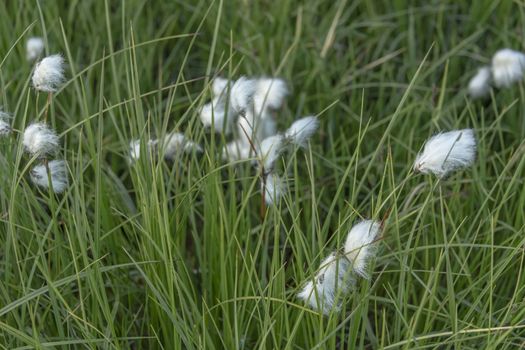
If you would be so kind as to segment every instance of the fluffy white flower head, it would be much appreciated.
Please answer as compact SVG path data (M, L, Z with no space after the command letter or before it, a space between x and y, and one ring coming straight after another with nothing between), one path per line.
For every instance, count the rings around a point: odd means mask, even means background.
M247 144L240 140L235 140L225 145L222 151L222 157L223 159L231 162L240 160L244 160L250 158L251 153L251 145Z
M214 97L218 97L222 95L226 92L228 85L230 82L230 80L225 78L219 77L218 77L213 80L212 85L212 92Z
M327 315L332 310L339 311L341 298L347 293L353 283L353 281L349 273L349 265L347 259L339 257L334 252L321 262L321 265L313 280L306 283L298 295L298 297L304 301L313 309L321 312Z
M245 78L247 77L242 76L235 82L231 88L230 95L230 103L233 109L238 113L245 112L250 108L255 91L256 87L256 80Z
M497 51L492 58L492 74L495 86L499 88L503 88L508 87L514 83L523 79L525 67L525 54L507 48Z
M253 98L255 113L262 116L266 110L276 110L281 108L284 103L286 97L289 93L287 85L282 79L274 78L260 78L257 82Z
M35 89L46 92L56 92L65 79L64 76L64 70L65 60L60 54L57 54L46 57L36 64L32 79L33 85Z
M38 37L32 37L27 40L26 47L26 56L27 60L31 62L36 60L43 55L44 51L44 42L42 38Z
M432 173L441 178L445 177L455 170L470 166L474 162L476 155L476 140L472 129L462 129L438 134L432 137L426 142L423 150L416 158L414 165L414 170L425 174Z
M65 160L53 160L48 163L47 168L44 164L36 166L31 170L30 175L32 182L38 186L45 189L49 188L49 179L50 177L52 189L56 193L61 193L67 188L68 184L67 166ZM48 168L49 170L49 176L48 173Z
M286 132L285 135L288 141L302 148L306 147L308 141L311 137L317 130L319 126L319 121L316 117L312 116L308 116L297 120L292 124Z
M183 133L173 132L166 135L163 141L164 151L164 158L168 160L174 160L178 153L179 155L182 151L186 152L190 152L195 151L202 152L202 148L194 142L188 139Z
M210 103L204 104L199 112L199 116L203 126L208 127L213 127L216 132L227 134L230 134L232 130L234 117L234 113L232 109L228 108L228 112L222 97L215 97Z
M265 171L272 171L275 162L283 151L284 139L282 135L276 135L265 138L262 142L259 149L259 156L261 160L264 167Z
M9 135L12 131L11 125L8 122L9 117L10 117L8 113L4 112L0 109L0 137L3 137Z
M278 203L278 202L286 191L287 187L285 181L279 176L272 173L266 174L266 180L265 185L261 183L261 187L265 187L265 201L267 205L274 205Z
M372 220L366 220L360 222L352 227L347 236L344 247L344 253L349 262L351 267L355 273L364 278L369 278L367 271L367 267L368 263L375 253L377 247L373 243L378 236L381 230L381 226L380 223Z
M139 159L142 155L142 153L141 140L137 139L138 140L132 140L129 145L128 163L132 164L133 163L139 160ZM156 149L159 141L155 139L148 140L146 144L146 151L149 152L154 152Z
M473 98L481 98L487 96L490 92L492 80L492 73L490 67L483 67L478 70L476 75L470 80L468 87L468 91L469 95Z
M33 155L37 155L41 157L48 155L52 155L56 153L59 147L59 138L57 134L44 123L33 123L26 128L23 135L23 144L27 152Z

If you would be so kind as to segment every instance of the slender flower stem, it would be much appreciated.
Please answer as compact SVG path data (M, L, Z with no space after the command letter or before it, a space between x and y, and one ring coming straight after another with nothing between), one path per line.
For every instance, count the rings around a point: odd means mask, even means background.
M48 110L49 110L52 99L52 92L49 92L48 95L47 99L46 104L44 115L44 122L47 122Z

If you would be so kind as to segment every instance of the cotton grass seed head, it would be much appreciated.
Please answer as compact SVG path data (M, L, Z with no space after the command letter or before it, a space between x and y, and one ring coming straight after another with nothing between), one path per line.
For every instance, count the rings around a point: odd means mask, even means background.
M214 97L218 97L223 96L226 92L229 84L230 84L234 83L229 81L231 80L225 78L219 77L218 77L213 80L212 85L212 93Z
M44 123L33 123L26 128L23 135L23 144L26 151L32 155L42 157L55 154L58 150L60 144L58 135Z
M10 115L0 109L0 137L4 137L10 135L12 131L11 125L8 121L10 117Z
M367 271L368 262L372 259L376 251L376 246L373 242L378 237L381 230L381 223L371 220L364 220L353 226L347 236L344 247L344 253L349 262L351 269L358 275L364 278L368 279L369 275Z
M423 150L416 158L414 165L414 170L425 174L432 173L440 178L444 178L455 170L468 167L474 162L476 155L476 140L472 129L462 129L438 134L432 137L426 142Z
M269 110L277 110L282 107L289 92L288 88L284 80L276 78L262 78L257 80L256 87L254 94L253 100L255 112L257 114L262 114Z
M243 76L236 81L231 88L230 95L230 103L233 109L238 113L243 113L250 108L253 98L255 92L256 86L257 81L253 79L249 79Z
M68 184L67 166L65 160L51 160L47 165L43 164L34 167L30 172L30 177L33 183L38 186L45 189L49 189L49 178L51 183L52 189L55 193L62 193L67 188Z
M495 86L499 88L505 88L523 79L525 67L525 54L507 48L497 51L492 58L492 75Z
M263 185L261 182L261 187L265 187L265 201L267 205L276 205L282 197L286 191L287 187L284 179L277 175L278 174L270 173L265 176L265 182Z
M259 156L262 163L264 167L265 171L272 171L275 162L281 154L283 150L284 143L284 139L282 135L275 135L266 138L262 141L259 150Z
M33 85L36 90L47 92L56 92L65 80L64 73L65 59L59 54L55 54L44 58L36 64L32 79Z
M198 152L202 152L201 146L194 142L188 139L183 133L173 132L166 135L163 140L164 154L164 158L168 160L174 160L179 153L184 152L191 152L195 151Z
M468 87L468 91L469 95L473 98L481 98L485 97L490 94L491 85L492 81L492 73L490 67L486 66L479 69L477 73L470 81Z
M306 283L298 294L299 298L306 302L308 306L327 315L332 310L339 311L340 307L340 302L342 298L348 291L354 282L349 271L349 265L348 260L343 257L339 257L336 253L332 253L320 263L320 267L312 281Z
M226 135L231 133L233 126L234 113L231 109L226 107L222 97L214 97L213 101L204 105L203 105L199 112L199 117L204 127L213 127L214 131L217 132L226 134Z
M306 147L307 144L312 135L316 132L319 126L319 121L316 117L312 116L308 116L297 120L293 123L285 133L285 137L288 141L297 146L302 148Z
M32 37L27 40L26 45L26 59L30 62L32 62L43 56L44 51L44 42L42 38L38 37Z
M136 139L131 141L129 145L128 162L130 164L134 163L140 159L140 157L156 152L159 141L155 139L151 139L146 142L146 152L143 152L140 139Z
M231 162L241 160L248 159L251 155L252 151L250 145L245 143L240 140L234 140L234 141L227 143L222 150L222 157L223 159Z

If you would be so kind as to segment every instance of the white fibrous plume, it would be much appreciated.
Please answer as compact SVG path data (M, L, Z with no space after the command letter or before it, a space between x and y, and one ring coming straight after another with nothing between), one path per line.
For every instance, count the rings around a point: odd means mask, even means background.
M243 142L239 140L234 140L234 141L227 143L224 147L222 151L222 159L230 161L235 161L247 159L252 155L252 150L250 145Z
M35 89L46 92L56 92L66 78L64 78L65 60L60 54L56 54L44 58L36 64L32 78L33 85Z
M307 144L312 135L316 132L319 126L319 121L316 117L312 116L308 116L297 120L293 123L285 133L285 137L290 143L294 144L299 147L304 148Z
M44 123L33 123L26 128L23 135L23 144L26 151L32 155L43 157L55 154L58 150L60 144L58 135Z
M286 184L284 180L279 176L273 173L269 173L264 176L266 182L261 183L261 187L265 189L265 201L267 205L273 205L277 204L280 199L286 191Z
M238 113L244 113L251 107L253 100L253 96L255 92L257 81L254 79L249 79L243 76L242 75L232 86L230 92L230 103L232 108Z
M263 116L267 110L273 111L281 108L289 92L286 83L282 79L274 78L262 78L257 81L253 98L253 102L256 115L260 115L262 117L269 117L267 116Z
M62 193L67 188L68 184L67 166L65 160L53 160L49 162L48 161L47 165L44 164L36 166L30 171L30 176L33 183L40 187L45 189L49 188L49 184L51 181L52 190L56 193Z
M308 304L313 309L319 311L327 315L332 310L339 311L342 298L347 293L354 282L349 270L349 264L347 259L343 257L339 257L336 253L332 253L322 261L319 269L312 281L307 282L303 287L300 293L298 293L298 297Z
M36 60L42 56L44 52L44 42L42 38L38 37L32 37L27 40L26 47L26 59L31 62Z
M414 165L414 170L425 174L432 173L441 178L446 176L456 170L470 166L474 162L476 155L476 141L473 129L462 129L438 134L432 137L426 142L423 150L416 158Z
M12 131L11 124L7 121L10 117L10 115L0 109L0 137L8 136Z
M381 230L381 223L371 220L364 220L353 226L347 236L344 247L344 253L349 262L351 269L358 275L364 278L368 279L369 275L367 271L368 262L372 259L376 251L376 246L374 242L378 236Z
M224 96L228 87L228 84L232 84L235 82L230 82L230 80L225 78L219 77L218 77L213 80L212 85L212 92L214 97Z
M263 166L265 171L267 172L272 170L275 162L281 154L283 150L284 142L283 136L278 134L273 136L268 137L263 140L259 148L258 155Z
M201 146L194 142L188 139L183 133L173 132L166 135L163 140L164 154L164 158L168 160L174 160L176 156L182 152L191 152L193 151L202 152Z
M509 49L502 49L495 53L492 59L492 75L495 86L499 88L505 88L523 79L525 67L525 54Z
M135 162L139 160L139 159L143 154L143 152L141 144L141 140L137 139L138 140L132 140L129 145L129 148L128 161L130 164ZM154 139L146 141L146 145L147 153L151 153L155 151L157 147L158 143L158 140Z
M468 88L469 95L473 98L481 98L487 96L490 92L492 80L492 73L490 67L483 67L478 70L476 75L471 79L469 83Z
M227 134L231 133L233 125L234 116L234 112L231 108L227 108L223 96L214 97L212 101L202 106L201 110L199 112L199 116L202 123L205 127L213 127L216 132Z

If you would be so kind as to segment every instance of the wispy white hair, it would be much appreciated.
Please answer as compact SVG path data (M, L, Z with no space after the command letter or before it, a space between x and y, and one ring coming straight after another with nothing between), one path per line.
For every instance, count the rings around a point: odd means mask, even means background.
M175 159L176 155L183 151L186 152L191 152L193 151L202 152L201 146L186 137L183 133L173 132L166 135L163 140L164 154L164 159L171 160Z
M58 150L60 144L58 135L44 123L32 123L24 130L23 137L23 144L26 151L31 154L41 157L55 154Z
M281 154L283 150L284 146L284 139L282 135L277 134L266 138L262 141L259 150L259 157L264 167L265 171L272 171L275 162Z
M327 315L332 310L339 311L341 298L346 294L354 282L349 272L349 265L348 260L343 257L339 257L336 253L332 253L322 261L320 267L312 281L306 283L298 294L298 297L304 301L313 309L321 312Z
M143 152L140 139L135 139L137 140L132 140L129 145L129 148L128 161L130 164L136 162L140 157L144 155ZM151 139L146 142L146 152L151 152L156 151L157 147L159 141L155 139Z
M65 59L60 54L56 54L44 58L36 64L32 78L33 85L35 89L46 92L56 92L65 79L64 77Z
M228 84L232 84L235 82L228 79L220 77L216 77L212 82L212 92L214 97L218 97L226 93L227 87L228 89Z
M478 70L476 75L471 79L469 83L468 88L469 95L473 98L481 98L487 96L490 92L492 80L492 76L491 67L485 66Z
M265 176L265 184L261 183L261 187L264 187L265 191L265 201L267 205L273 205L277 204L286 191L287 187L285 182L278 174L270 173Z
M369 275L367 271L368 262L372 259L376 251L376 247L373 243L380 233L381 225L379 222L371 220L364 220L353 226L347 236L344 247L344 253L349 262L350 266L356 274L364 278L368 279Z
M233 161L248 159L252 154L251 145L247 144L240 140L235 140L225 145L222 151L222 157L224 160Z
M235 115L231 108L227 108L223 96L213 98L212 102L203 105L199 112L199 116L202 123L205 127L213 127L216 132L227 134L231 133Z
M66 162L63 160L51 160L47 165L43 164L34 167L30 172L30 177L33 183L40 187L45 189L49 188L49 182L51 182L52 190L56 193L62 193L67 188L68 184L68 175ZM47 174L49 169L49 175Z
M236 81L231 88L230 95L230 103L233 109L238 113L242 113L247 111L251 107L253 100L253 96L255 92L257 80L253 79L249 79L243 76Z
M474 162L476 155L476 141L473 129L462 129L438 134L432 137L426 142L423 150L416 158L414 165L414 170L427 174L432 173L441 178L446 176L456 170L470 166Z
M525 67L525 54L507 48L497 51L492 58L492 74L494 83L496 87L501 88L508 87L514 83L523 79Z
M10 134L12 131L11 125L7 121L10 117L9 113L4 112L0 107L0 137L6 136Z
M285 137L292 143L298 146L303 148L307 146L308 141L314 133L315 133L319 126L319 121L316 117L312 116L308 116L297 120L293 123L285 133Z
M276 110L281 108L284 103L286 96L290 93L284 80L276 78L259 78L257 81L253 99L255 113L261 115L267 110Z
M42 38L38 37L32 37L27 40L26 45L26 59L31 62L36 60L43 55L44 51L44 42Z

